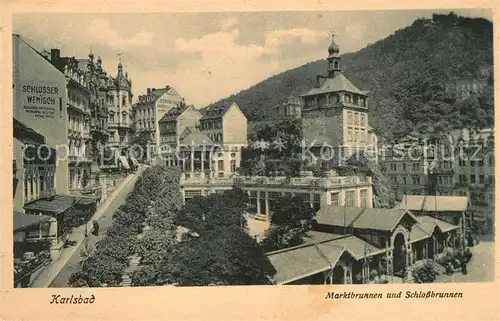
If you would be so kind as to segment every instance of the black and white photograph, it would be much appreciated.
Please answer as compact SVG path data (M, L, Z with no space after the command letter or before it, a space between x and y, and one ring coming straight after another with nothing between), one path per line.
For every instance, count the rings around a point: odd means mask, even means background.
M489 9L449 9L421 10L104 13L17 13L12 16L13 174L13 288L88 288L170 286L175 287L250 285L342 285L342 291L356 290L356 285L495 282L495 198L493 12ZM454 294L445 292L432 294L443 297ZM423 296L417 289L411 296Z

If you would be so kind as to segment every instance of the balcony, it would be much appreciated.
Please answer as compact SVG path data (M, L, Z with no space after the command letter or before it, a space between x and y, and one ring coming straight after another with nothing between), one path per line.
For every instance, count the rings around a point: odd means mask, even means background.
M83 114L90 115L90 110L88 107L84 107L84 105L80 104L78 105L73 102L67 102L67 108L68 108Z
M199 172L195 172L193 176L187 173L183 173L181 176L180 183L181 186L192 185L214 185L218 186L222 185L227 186L233 185L233 178L221 177L223 178L213 177L209 177L207 174Z
M340 177L332 178L310 177L297 177L288 179L285 177L236 177L234 182L243 185L259 185L274 186L278 185L292 187L317 188L333 188L345 186L353 187L358 185L362 186L371 185L371 177Z
M81 156L71 155L67 157L69 158L68 159L69 163L90 163L92 162L92 158L88 156Z

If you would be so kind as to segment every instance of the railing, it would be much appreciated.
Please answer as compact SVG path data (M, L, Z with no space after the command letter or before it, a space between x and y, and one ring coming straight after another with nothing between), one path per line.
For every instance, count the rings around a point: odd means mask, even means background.
M288 179L285 177L241 177L234 177L234 182L243 185L281 185L303 187L318 187L327 188L343 186L368 185L371 185L371 177L344 177L328 178L310 177L306 178L298 177Z
M50 188L39 192L39 198L45 198L53 196L56 194L54 188Z
M86 108L82 105L77 105L72 102L68 101L67 104L67 106L74 109L86 114L90 114L90 109L88 108Z
M69 162L92 162L92 158L87 156L83 156L69 155L68 158Z

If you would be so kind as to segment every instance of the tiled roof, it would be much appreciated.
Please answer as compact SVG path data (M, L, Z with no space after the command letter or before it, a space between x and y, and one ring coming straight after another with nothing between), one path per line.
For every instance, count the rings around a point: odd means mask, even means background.
M201 120L209 119L213 119L222 117L229 109L233 104L236 104L233 102L221 102L223 103L212 104L201 110L203 116L202 116Z
M459 228L459 226L454 225L435 218L430 216L420 216L418 217L419 225L427 234L431 235L433 232L436 226L440 229L442 233L446 232Z
M14 214L13 223L13 230L15 231L19 231L34 225L36 225L42 222L50 220L50 216L42 215L33 215L15 212Z
M396 225L407 211L400 209L367 208L359 208L339 206L332 206L331 205L321 207L317 213L315 219L318 224L336 226L353 226L354 228L367 229L371 229L389 231L395 228ZM408 213L416 222L416 218L409 212Z
M172 108L161 118L159 122L163 122L175 120L189 107L193 106L191 105L183 105L185 106L176 107Z
M189 130L183 137L182 136L179 142L182 145L200 145L205 144L209 145L213 144L213 141L204 133L195 129L191 129L193 130Z
M49 212L59 214L64 212L80 201L81 197L72 196L66 195L55 195L53 198L39 199L32 202L24 206L24 210L29 210Z
M342 238L346 235L338 234L328 233L317 231L312 230L307 232L304 238L305 245L306 244L312 244L336 239L341 238Z
M340 247L326 245L322 245L319 249L316 245L307 245L287 249L269 253L267 256L277 272L273 278L274 283L279 284L285 284L332 268L337 262L344 250Z
M416 223L417 221L416 217L409 212L403 209L396 209L374 208L366 208L356 220L352 224L354 228L365 229L370 229L388 231L392 231L400 221L404 215L409 215Z
M468 204L468 200L466 196L443 196L421 195L405 195L400 203L397 208L403 209L407 209L411 211L427 211L431 212L435 211L440 212L462 212L467 210Z
M362 95L367 95L367 91L362 91L353 84L342 74L338 73L334 77L330 78L326 78L321 86L310 89L307 93L301 96L308 96L326 93L336 92L343 91L354 93Z
M413 226L410 232L410 242L412 243L430 237L430 234L426 231L430 228L422 225L420 221L419 222L419 223Z
M333 268L337 263L341 255L345 252L349 253L355 260L360 260L367 256L371 256L385 252L385 249L378 248L352 235L343 235L326 233L315 231L311 231L307 233L306 244L294 247L269 253L268 257L277 272L273 278L275 283L280 284L288 283L320 272Z
M316 214L315 218L317 223L322 225L343 226L350 226L355 219L359 216L364 209L362 208L347 207L341 206L322 206Z

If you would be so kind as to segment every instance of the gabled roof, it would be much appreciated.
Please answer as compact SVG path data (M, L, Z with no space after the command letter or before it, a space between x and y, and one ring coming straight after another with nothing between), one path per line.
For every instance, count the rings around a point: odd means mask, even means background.
M165 122L175 120L185 111L189 108L191 107L194 108L194 106L190 105L182 105L184 106L175 107L170 109L159 121L161 124L161 122Z
M391 231L395 229L397 225L406 214L416 223L418 222L416 217L408 211L403 209L396 209L374 208L366 208L356 220L352 224L354 228L365 229L371 229L378 230Z
M180 139L179 143L182 145L212 145L213 141L203 132L199 131L194 128L186 128L186 129L180 137Z
M353 84L341 73L337 73L334 77L328 78L325 79L321 86L310 89L307 93L301 96L308 96L320 94L344 91L357 94L366 96L367 92L359 89Z
M349 207L337 206L322 206L316 213L315 219L318 224L326 225L339 226L350 226L357 217L361 214L364 209L362 208Z
M203 116L202 116L201 120L210 119L214 119L223 117L224 115L229 109L233 104L237 106L236 103L232 102L220 102L222 103L218 103L210 105L201 110Z
M407 209L411 211L446 212L462 212L467 210L468 206L468 200L466 196L445 196L423 195L405 195L402 200L396 208L403 209Z
M331 269L335 266L343 253L347 253L356 260L360 260L368 256L379 254L385 252L385 249L378 248L352 235L346 235L332 234L315 231L308 231L306 239L306 243L302 245L272 252L267 254L267 256L277 272L273 279L275 283L280 284L289 283L302 278Z
M322 272L332 268L337 262L340 257L345 250L341 247L322 245L318 248L318 246L313 244L311 245L294 247L269 253L267 256L270 262L277 271L273 278L274 284L284 284L292 282L314 274Z
M427 234L431 235L436 227L439 228L440 231L444 233L458 228L460 227L430 216L420 216L418 217L419 225Z
M320 209L316 214L315 221L319 224L325 225L346 227L350 226L361 229L370 229L388 231L392 231L400 221L404 215L409 215L411 219L417 223L417 220L415 216L409 212L403 209L366 208L358 208L328 205L320 208Z

